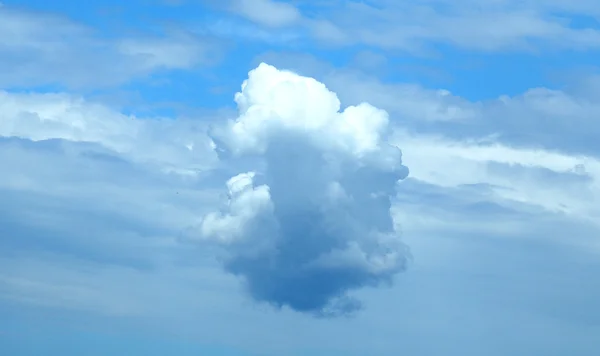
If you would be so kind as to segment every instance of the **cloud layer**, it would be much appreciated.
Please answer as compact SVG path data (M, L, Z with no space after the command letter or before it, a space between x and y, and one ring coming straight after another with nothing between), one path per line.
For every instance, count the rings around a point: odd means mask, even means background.
M342 80L349 78L328 76L322 80L337 93L343 105L337 106L334 96L314 87L315 81L268 70L250 80L238 97L241 115L229 124L223 122L211 131L222 161L217 163L201 120L137 118L74 95L3 92L0 96L0 160L5 168L0 180L0 260L0 297L5 309L32 308L38 316L40 305L53 313L120 317L116 323L135 319L136 330L157 327L162 332L192 333L200 340L219 340L228 345L233 338L246 349L261 354L291 354L322 346L323 336L339 354L396 354L398 333L404 334L404 349L413 354L439 354L448 351L468 355L539 354L562 353L594 354L599 316L594 312L597 298L598 207L600 164L596 156L583 156L542 147L519 147L493 137L486 139L454 137L445 126L431 126L431 134L416 130L423 121L448 123L454 120L425 115L454 97L459 108L481 107L472 114L478 120L491 121L489 102L473 103L459 97L437 95L432 91L402 91L400 86L374 86L374 82ZM404 164L411 168L410 178L397 183L398 195L392 201L392 216L402 227L402 239L416 256L408 272L389 289L357 288L386 281L385 272L371 272L362 258L360 253L375 245L371 237L360 239L353 233L379 217L378 226L390 224L382 202L357 206L309 191L337 179L348 196L358 196L359 185L342 177L357 166L389 168L376 158L393 157L384 150L369 151L384 140L401 146ZM304 206L283 204L293 194L308 202L325 202L326 214L313 214L324 222L348 220L343 241L359 241L359 248L312 258L322 245L309 243L336 240L284 240L272 228L280 223L274 212L285 207L292 212ZM368 306L357 318L316 322L305 316L355 311L356 301L335 297L322 309L304 309L310 314L296 313L287 306L323 300L324 290L310 289L294 270L303 260L318 261L318 275ZM360 139L334 117L345 117L337 110L362 99L387 110L394 133L390 138L381 115L355 122L368 134L379 132L378 140ZM221 265L213 265L214 250L203 243L194 246L175 238L199 217L209 217L197 235L220 246L226 253ZM232 271L242 278L254 299L284 306L282 313L247 306ZM233 199L218 212L219 194L227 191ZM293 121L295 112L306 113L320 120ZM503 346L489 351L489 344L504 334ZM310 164L310 157L326 157L328 164ZM407 252L396 238L389 249ZM389 95L377 102L374 88ZM383 113L363 104L363 112ZM328 110L316 104L328 97ZM297 152L297 159L276 159ZM319 191L339 192L336 185ZM371 261L384 254L371 253ZM14 330L5 319L6 330Z
M401 150L387 143L388 116L386 112L365 103L341 110L337 96L316 80L260 64L243 84L241 92L235 97L240 113L236 120L215 128L211 133L222 159L251 161L252 171L242 172L227 181L228 199L222 210L205 215L199 229L202 238L220 242L227 252L223 263L226 270L243 278L252 297L279 307L287 306L295 310L323 316L344 314L360 309L361 303L347 294L352 290L391 282L394 275L406 268L408 249L400 240L390 213L390 198L395 192L396 181L407 177L408 169L401 163Z
M218 354L214 349L187 350L187 342L236 346L241 352L264 355L397 355L399 346L409 355L597 355L600 330L600 258L600 147L597 143L600 90L596 53L600 46L597 0L486 0L482 1L302 0L170 0L121 2L53 3L25 0L0 6L0 132L0 355L81 354ZM354 318L314 319L350 313L363 307ZM416 256L404 274L409 254Z

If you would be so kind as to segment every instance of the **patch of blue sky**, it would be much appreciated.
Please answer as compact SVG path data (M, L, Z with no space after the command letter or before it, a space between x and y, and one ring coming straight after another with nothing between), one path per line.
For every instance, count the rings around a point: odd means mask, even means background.
M397 51L386 52L364 45L333 47L301 39L304 34L293 29L270 32L239 18L218 11L199 2L170 6L163 2L138 0L125 3L116 0L106 1L96 0L84 3L67 1L49 2L37 0L5 1L5 5L16 5L23 8L59 13L93 28L96 36L119 36L133 30L147 34L169 26L176 26L196 34L214 36L227 47L225 57L215 66L195 68L191 71L167 70L125 84L120 88L127 92L135 92L153 108L142 113L160 116L174 116L180 111L172 105L176 100L179 106L218 108L234 106L232 93L239 89L239 84L253 64L251 59L267 51L300 51L314 56L336 68L342 68L348 65L359 52L368 51L383 53L388 70L371 72L383 82L399 82L418 83L426 87L446 89L469 100L476 101L496 98L501 95L517 95L532 87L560 87L566 81L560 74L575 67L588 68L597 64L598 51L559 51L547 53L529 52L485 53L460 49L447 44L431 44L428 54L415 56ZM590 16L570 16L572 28L597 27L597 21ZM41 92L49 92L64 88L59 82L25 89ZM7 87L12 91L23 91L23 87ZM98 94L98 91L88 90L85 94ZM311 7L304 5L304 10L310 13Z

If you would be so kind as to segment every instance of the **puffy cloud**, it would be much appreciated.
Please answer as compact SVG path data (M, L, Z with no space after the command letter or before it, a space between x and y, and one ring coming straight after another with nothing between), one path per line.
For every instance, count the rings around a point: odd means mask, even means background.
M354 311L362 305L347 293L360 288L390 282L395 274L405 269L408 256L408 249L400 240L390 213L390 197L394 194L397 181L406 177L409 169L402 165L400 150L387 142L388 117L386 112L365 103L340 110L340 100L316 79L301 76L289 71L282 71L263 63L252 71L235 98L240 114L236 120L214 128L211 134L224 160L249 160L252 170L232 177L227 183L229 199L221 211L206 215L200 224L199 233L202 238L220 242L228 254L223 263L226 270L244 278L250 295L256 300L318 315L339 315Z
M332 114L307 125L291 120L293 111L318 113L317 101L330 95L315 95L310 101L290 100L287 107L282 82L307 87L306 98L315 93L313 80L267 81L255 88L274 88L248 93L251 84L267 76L254 76L238 97L245 104L239 119L214 129L212 135L224 160L216 165L202 126L183 119L155 120L124 115L100 104L65 94L52 95L2 93L0 160L0 298L4 312L26 313L46 320L61 320L47 315L86 315L72 322L89 328L89 315L119 315L118 326L127 325L123 333L156 328L162 336L174 331L203 341L229 343L233 337L248 353L292 354L321 347L324 334L331 348L322 352L351 354L395 354L399 331L404 337L405 350L412 354L440 354L452 349L455 354L482 355L502 331L507 341L490 355L569 353L592 354L597 348L598 205L600 169L596 158L541 148L518 147L495 138L457 137L438 122L427 135L415 129L425 120L417 120L449 97L402 90L377 104L369 93L375 86L328 78L343 104L330 106ZM379 177L396 155L377 148L384 140L401 145L411 177L397 184L399 195L391 201L394 221L400 221L404 240L416 257L410 271L385 291L367 287L350 294L369 305L356 322L333 320L323 324L288 310L278 313L247 307L232 275L225 276L224 270L246 277L256 296L278 306L273 297L303 296L318 299L321 283L362 281L358 277L369 276L375 285L396 261L393 251L406 251L394 232L381 244L371 235L355 233L368 226L389 225L384 198L379 203L366 199L362 189L374 187L359 184ZM379 142L357 137L332 117L344 117L343 112L332 112L348 104L341 93L344 87L402 119L389 124L407 128L389 136L363 121L364 133L379 132ZM223 266L212 264L215 250L207 244L189 245L176 237L200 216L209 217L200 236L221 246L226 253ZM275 226L317 231L324 225L332 232L325 239L281 239ZM348 248L332 248L316 257L322 243L340 235ZM159 171L167 166L173 170L197 172L199 168L219 167L211 173L180 176ZM475 113L479 120L495 121L484 106ZM276 113L261 123L257 105ZM290 274L304 270L294 268L306 261L313 275ZM3 319L1 327L13 335L12 319ZM219 212L219 191L231 197ZM311 164L310 157L325 157L326 164ZM351 309L352 301L337 305L337 311ZM292 214L312 202L306 214ZM379 86L393 94L399 86ZM322 315L332 310L329 305L315 313ZM531 334L531 325L540 326L540 332ZM373 253L377 248L389 248L386 253ZM115 330L114 318L105 327ZM346 283L345 291L359 287ZM462 106L467 100L460 99L454 105ZM476 333L479 343L469 343ZM313 281L313 288L299 289Z
M570 85L560 90L542 87L530 88L519 94L510 96L504 95L486 100L472 101L443 89L430 89L417 84L398 82L389 82L379 79L370 72L345 68L335 68L309 55L291 52L268 52L258 57L256 61L266 61L282 68L289 68L299 73L317 78L334 91L345 105L355 105L363 101L385 110L393 117L393 126L400 127L418 139L430 135L442 137L458 142L465 142L474 140L502 144L512 148L556 150L572 155L598 156L600 152L596 141L600 128L595 119L600 113L598 102L600 94L600 77L588 74L584 76L578 75L569 79Z

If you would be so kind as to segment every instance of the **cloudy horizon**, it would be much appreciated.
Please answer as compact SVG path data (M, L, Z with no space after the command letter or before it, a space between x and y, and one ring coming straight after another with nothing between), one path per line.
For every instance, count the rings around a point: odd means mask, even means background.
M15 355L451 355L598 355L600 328L600 77L596 59L600 50L600 5L592 1L372 1L179 0L91 1L85 4L23 0L0 3L0 245L0 354Z

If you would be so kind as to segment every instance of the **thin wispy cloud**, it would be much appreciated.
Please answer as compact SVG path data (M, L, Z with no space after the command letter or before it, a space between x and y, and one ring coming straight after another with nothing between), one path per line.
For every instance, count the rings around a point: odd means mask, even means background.
M218 59L222 50L220 44L207 37L196 36L184 31L168 31L162 36L125 36L116 38L102 35L92 28L59 15L36 11L29 11L5 6L0 8L0 65L11 70L4 70L0 76L0 87L19 87L53 85L81 88L94 88L121 85L160 70L181 70L214 64Z
M292 4L275 1L261 1L259 6L248 7L245 2L232 2L229 8L248 19L264 26L297 26L306 29L316 40L333 45L366 45L391 50L400 50L416 52L430 51L435 44L444 44L456 46L466 49L490 52L503 51L537 51L542 48L549 49L570 49L583 50L600 46L600 31L596 19L590 23L573 21L572 16L596 17L600 10L596 4L588 1L572 2L557 1L549 2L488 1L483 3L438 1L403 2L380 0L367 2L350 1L326 2L320 5L299 1L296 9ZM276 23L268 17L280 13ZM278 11L263 11L268 6Z

